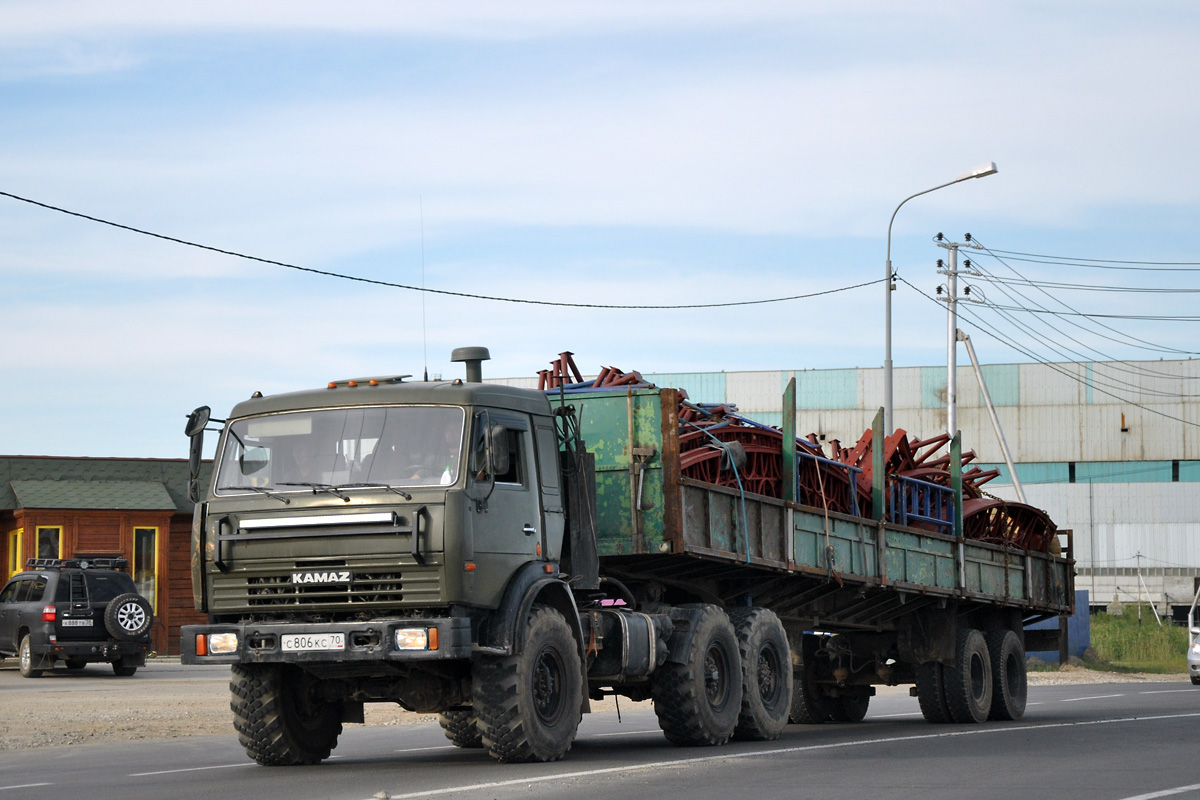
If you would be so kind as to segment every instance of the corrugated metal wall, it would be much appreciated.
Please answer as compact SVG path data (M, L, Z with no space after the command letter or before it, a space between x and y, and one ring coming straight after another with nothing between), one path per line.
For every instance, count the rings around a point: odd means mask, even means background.
M1031 503L1047 509L1061 527L1076 530L1076 552L1081 568L1108 570L1142 552L1145 568L1200 571L1200 397L1200 365L1200 360L988 365L981 368ZM797 381L798 432L852 445L869 426L884 397L882 369L833 369L645 375L657 385L685 388L694 402L736 404L741 412L767 424L782 424L781 395L789 379ZM918 437L938 434L946 427L946 368L932 366L895 369L893 382L895 425ZM983 464L1002 464L1003 458L973 370L969 364L958 369L958 418L965 449L973 449ZM987 485L990 492L1011 497L1005 469L1001 479ZM536 377L496 381L518 386L536 387Z

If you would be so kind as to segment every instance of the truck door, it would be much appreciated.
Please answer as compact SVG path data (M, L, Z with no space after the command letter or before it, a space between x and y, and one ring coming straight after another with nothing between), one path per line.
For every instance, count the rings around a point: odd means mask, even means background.
M477 558L485 554L494 554L514 566L536 558L542 534L542 522L530 424L526 416L492 411L483 417L491 426L503 426L508 445L509 459L507 472L495 476L494 487L486 501L486 511L478 515L474 522L475 537L474 550Z

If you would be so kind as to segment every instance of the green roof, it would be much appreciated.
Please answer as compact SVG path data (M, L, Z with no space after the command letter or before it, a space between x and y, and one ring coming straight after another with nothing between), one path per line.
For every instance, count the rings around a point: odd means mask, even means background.
M18 508L46 509L129 510L176 510L176 504L160 481L110 481L42 480L38 481L11 481Z
M188 463L182 459L77 458L36 456L0 456L0 510L15 510L19 508L46 508L164 510L190 514L194 506L187 496ZM201 484L205 486L211 475L212 461L203 461L201 468Z

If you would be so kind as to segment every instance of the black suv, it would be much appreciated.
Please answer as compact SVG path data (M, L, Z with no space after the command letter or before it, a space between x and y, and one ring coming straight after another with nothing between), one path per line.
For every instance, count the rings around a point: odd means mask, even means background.
M109 662L117 676L132 676L143 663L150 648L151 604L137 592L125 559L106 557L67 559L28 559L26 571L14 575L0 591L0 657L18 655L21 675L36 679L60 658L68 669L80 669L90 662Z

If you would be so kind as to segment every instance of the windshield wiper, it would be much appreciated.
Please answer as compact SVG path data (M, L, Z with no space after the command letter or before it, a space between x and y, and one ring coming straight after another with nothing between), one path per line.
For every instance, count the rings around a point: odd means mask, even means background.
M247 485L229 485L216 487L218 491L231 490L240 491L240 490L256 492L280 501L286 504L290 504L290 499L284 497L277 493L262 487Z
M340 484L338 488L382 488L402 496L405 500L412 501L412 495L396 487L383 483L374 483L361 482L357 483Z
M341 499L346 502L350 502L350 498L333 486L328 484L307 482L280 482L276 485L287 486L303 486L311 488L314 495L323 491L331 494Z

